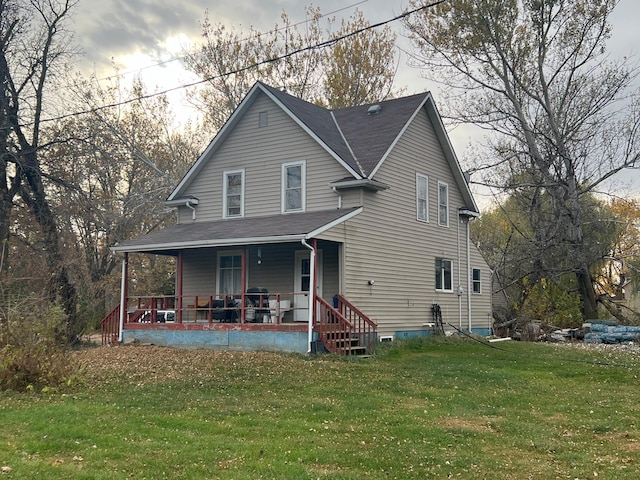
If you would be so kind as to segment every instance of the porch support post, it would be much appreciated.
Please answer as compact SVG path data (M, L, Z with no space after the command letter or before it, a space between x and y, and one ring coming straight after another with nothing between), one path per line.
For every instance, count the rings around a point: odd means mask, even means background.
M120 302L119 323L118 342L122 344L123 338L123 328L125 315L128 310L127 306L128 290L128 252L125 252L122 264L121 281L121 295Z
M316 268L316 251L315 247L317 244L314 240L314 246L309 245L306 241L306 239L302 239L301 243L310 250L310 272L309 291L308 293L309 297L308 320L308 349L307 353L311 353L312 349L313 335L313 323L315 308L316 280L315 276Z
M245 293L247 289L247 262L246 260L247 248L243 248L241 252L241 308L241 323L246 323L246 298Z
M467 268L467 287L468 321L468 330L470 334L472 331L472 301L471 297L472 293L472 268L471 261L470 238L470 223L471 219L469 218L466 223L466 246Z
M179 250L177 260L176 285L177 301L177 320L180 325L183 321L183 250Z

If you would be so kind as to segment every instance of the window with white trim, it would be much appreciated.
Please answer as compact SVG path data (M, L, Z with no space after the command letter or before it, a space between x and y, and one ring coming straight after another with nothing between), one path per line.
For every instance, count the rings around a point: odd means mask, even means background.
M242 256L240 252L226 252L218 254L217 291L218 294L235 295L241 294L243 290L241 280L242 282Z
M473 268L472 271L472 292L475 294L480 294L481 292L481 270L477 268Z
M304 161L302 162L287 163L282 165L282 212L288 212L305 211L306 181L306 165Z
M429 221L428 206L428 176L416 173L416 200L417 220L427 222Z
M448 184L442 182L438 182L438 224L441 226L449 226L449 209L448 188Z
M245 172L243 168L242 170L225 171L223 175L224 180L223 191L223 218L240 217L244 216L244 182Z
M453 291L452 274L452 261L448 259L440 258L436 258L435 263L435 270L436 290L445 291L449 292Z

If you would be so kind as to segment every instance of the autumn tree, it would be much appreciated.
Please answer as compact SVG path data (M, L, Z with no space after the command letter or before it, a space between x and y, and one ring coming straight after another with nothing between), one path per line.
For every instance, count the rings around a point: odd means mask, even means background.
M543 257L534 265L536 278L549 278L562 274L573 275L580 295L583 315L587 318L598 318L597 296L588 259L592 240L585 234L590 214L583 209L581 198L599 191L615 173L638 166L640 113L637 99L628 95L637 73L622 61L613 61L606 54L606 42L610 35L609 18L618 0L450 0L409 18L406 23L416 50L412 59L426 76L443 84L446 96L441 104L453 121L477 125L488 133L487 151L475 167L478 180L511 196L519 196L534 221L532 234L536 244L556 251L551 258L562 257L563 273Z
M149 96L140 79L135 79L132 87L124 87L118 82L101 87L95 82L78 78L74 87L77 110L92 113L65 118L58 123L55 135L69 139L48 151L44 161L50 175L60 180L53 186L57 198L65 198L57 206L63 230L72 233L69 263L80 280L82 312L96 312L97 317L88 319L94 321L117 302L119 285L119 260L110 252L110 247L126 239L141 235L175 222L175 212L165 207L163 202L202 147L198 137L187 124L181 132L173 129L173 114L165 96ZM145 293L172 294L167 289L172 277L171 261L163 257L137 256L129 261L132 287L146 288ZM101 105L118 105L117 98L139 98L141 100L108 108L100 108ZM74 158L72 163L65 158Z
M605 205L615 223L610 230L614 233L614 239L610 244L609 252L603 259L596 275L597 286L601 296L603 306L623 324L637 323L640 318L640 303L637 294L640 284L640 204L636 199L613 198Z
M581 324L579 288L575 276L571 274L565 254L566 249L562 245L544 244L536 232L541 221L536 212L544 212L543 217L551 218L553 199L548 195L542 195L536 201L542 205L532 211L530 199L521 194L508 197L497 206L486 211L471 227L472 239L481 250L493 274L493 288L496 295L494 303L494 317L498 327L507 328L521 327L534 320L550 328L567 327L576 327ZM580 208L590 220L584 224L584 235L591 240L584 250L586 263L593 278L599 301L603 303L610 302L601 287L600 279L603 272L603 266L611 256L611 250L616 243L622 231L622 225L607 203L600 200L594 195L583 195L580 199Z
M192 97L205 116L205 120L214 132L221 127L256 81L260 81L282 88L293 95L308 101L334 108L382 100L391 95L396 66L394 42L397 36L388 27L378 31L371 28L361 12L357 11L332 34L335 18L328 18L324 27L320 8L308 6L306 10L307 20L302 28L292 24L286 13L282 13L281 20L271 31L261 32L253 28L243 32L219 24L214 26L206 15L202 27L202 44L186 55L186 66L206 82ZM337 40L355 31L362 32Z
M75 1L67 0L0 0L0 177L0 266L6 270L0 271L0 284L8 266L12 235L11 228L15 206L19 204L31 215L38 235L38 251L42 253L47 268L43 275L47 280L49 302L60 305L67 317L65 336L72 341L81 330L77 321L76 292L63 257L63 246L60 240L57 218L51 206L46 177L41 164L42 151L50 147L41 141L43 114L54 105L54 83L65 59L72 54L69 32L65 28Z
M392 92L392 87L396 71L395 48L394 44L396 37L388 26L381 30L372 30L362 34L346 36L352 32L365 29L370 25L359 10L347 21L343 20L340 29L336 34L337 38L347 36L344 40L338 42L326 52L325 63L325 73L323 81L325 103L329 108L333 109L376 102L389 96Z

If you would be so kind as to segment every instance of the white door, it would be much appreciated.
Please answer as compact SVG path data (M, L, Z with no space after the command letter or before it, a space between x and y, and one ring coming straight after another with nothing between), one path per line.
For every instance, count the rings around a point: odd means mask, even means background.
M309 298L308 293L301 294L301 292L308 292L311 280L310 252L307 250L300 250L295 252L294 287L294 292L298 293L294 298L294 316L294 321L306 322L308 319ZM318 251L316 255L316 276L317 280L316 291L317 295L322 296L322 252Z

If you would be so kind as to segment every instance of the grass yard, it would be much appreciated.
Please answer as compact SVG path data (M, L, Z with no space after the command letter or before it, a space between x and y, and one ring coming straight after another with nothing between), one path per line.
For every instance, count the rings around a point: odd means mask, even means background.
M376 356L366 359L347 359L330 356L310 357L277 354L176 350L149 346L105 347L83 350L75 354L84 365L85 383L65 393L0 392L0 465L6 478L21 479L399 479L422 478L503 479L637 479L640 471L640 350L590 350L564 346L503 342L492 348L473 341L446 339L385 345Z

